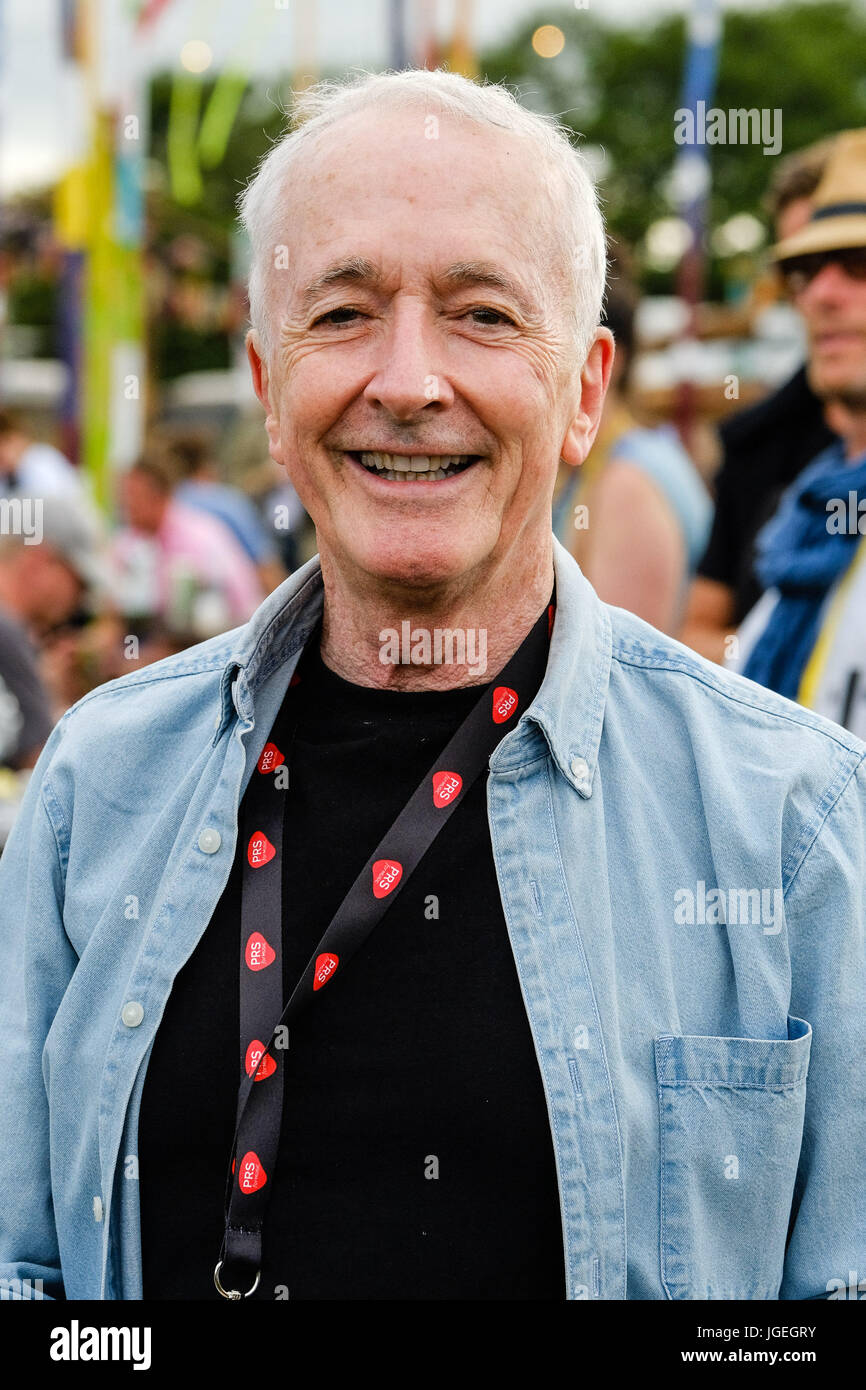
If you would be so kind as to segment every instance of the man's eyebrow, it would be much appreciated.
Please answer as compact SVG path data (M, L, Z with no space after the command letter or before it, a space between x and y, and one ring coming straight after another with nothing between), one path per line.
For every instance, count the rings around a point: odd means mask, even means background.
M500 291L510 298L528 318L539 315L539 308L526 289L515 279L491 263L482 261L458 262L452 265L437 278L449 288L470 288L476 286Z
M448 289L481 287L500 291L506 295L530 318L538 316L539 307L519 282L491 263L483 261L465 261L452 264L435 279ZM374 288L381 284L383 278L379 269L365 257L349 257L334 263L310 281L302 292L301 301L304 309L309 309L323 291L337 284L364 284Z
M301 301L304 308L308 309L325 290L335 284L355 284L366 283L372 285L380 283L382 277L376 266L365 257L349 257L333 264L309 282L302 293Z

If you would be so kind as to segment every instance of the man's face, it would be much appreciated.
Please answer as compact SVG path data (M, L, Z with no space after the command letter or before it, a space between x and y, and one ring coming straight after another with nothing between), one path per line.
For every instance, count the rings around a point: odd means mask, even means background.
M602 329L585 371L582 403L580 365L570 361L569 302L554 210L534 157L517 137L439 117L436 138L426 138L432 119L412 109L394 113L359 113L327 130L295 181L287 237L289 269L275 272L272 372L261 371L255 348L249 351L255 383L267 411L271 453L285 468L316 525L321 556L353 579L416 586L469 585L510 571L510 558L549 538L551 493L560 455L581 462L594 436L612 356L610 336ZM429 475L456 458L469 463L431 481Z
M851 278L837 262L824 266L811 282L797 295L794 302L802 314L807 327L809 348L808 374L813 390L823 399L839 399L856 409L866 409L866 281Z
M0 436L0 474L4 475L13 472L28 443L26 436L19 433L10 431Z
M26 606L26 618L38 630L47 630L64 622L75 612L82 600L84 589L79 577L66 561L61 553L46 541L36 545L23 547L19 553L22 581L19 588Z
M133 468L123 477L122 490L123 505L130 525L135 529L153 535L161 524L166 504L166 498L147 475Z

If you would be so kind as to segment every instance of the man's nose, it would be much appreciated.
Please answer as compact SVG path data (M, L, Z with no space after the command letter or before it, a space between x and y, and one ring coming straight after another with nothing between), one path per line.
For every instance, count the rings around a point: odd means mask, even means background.
M824 265L797 298L798 306L807 309L812 306L829 302L845 301L851 294L852 282L839 263L831 261Z
M453 399L453 392L442 369L441 346L430 307L416 299L408 299L396 305L380 341L377 369L364 390L365 401L383 406L395 419L404 420L418 413L432 402L447 404Z

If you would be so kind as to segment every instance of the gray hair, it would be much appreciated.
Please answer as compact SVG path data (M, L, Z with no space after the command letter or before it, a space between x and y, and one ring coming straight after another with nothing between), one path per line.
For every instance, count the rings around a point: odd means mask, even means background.
M251 322L265 360L269 362L273 345L271 327L274 248L284 240L287 201L286 192L294 167L324 130L343 118L371 108L421 106L483 125L496 127L533 140L562 212L561 239L570 252L565 261L571 293L573 346L577 360L582 363L599 322L605 286L606 251L604 225L595 185L584 158L571 143L569 129L555 116L527 111L503 85L488 83L481 85L450 71L420 69L380 73L363 72L354 78L319 82L295 95L291 128L270 150L238 199L240 218L250 240L251 257L248 286Z

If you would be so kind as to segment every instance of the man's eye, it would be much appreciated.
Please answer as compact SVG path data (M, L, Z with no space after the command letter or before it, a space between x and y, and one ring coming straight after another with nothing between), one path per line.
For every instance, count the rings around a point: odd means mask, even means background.
M337 326L341 323L351 322L351 317L359 314L360 311L346 306L342 306L325 313L314 320L313 327L322 323L329 322ZM350 316L346 317L338 318L338 316Z
M480 315L487 317L480 319L476 318L476 322L481 322L487 325L494 326L498 323L506 323L513 326L514 321L507 315L500 311L487 307L482 306L466 311L474 317Z

